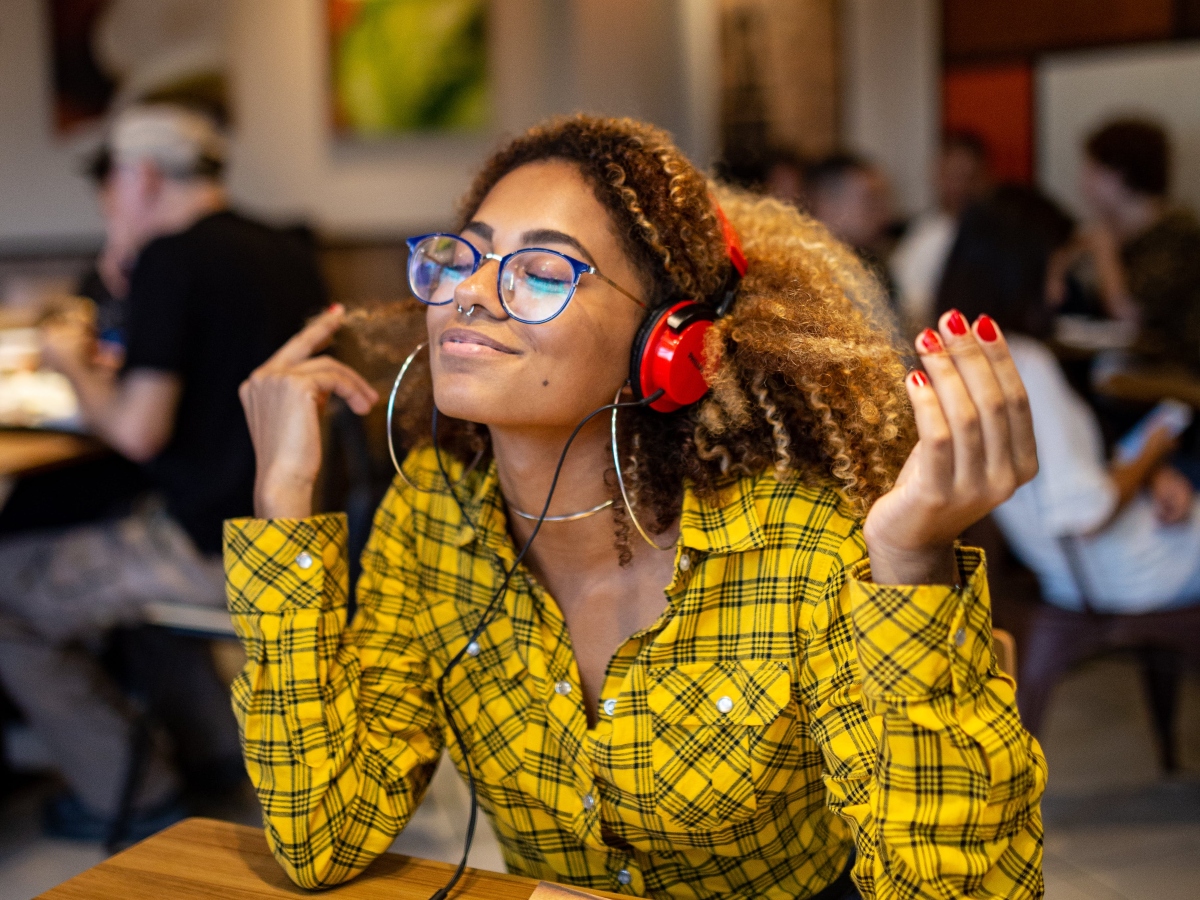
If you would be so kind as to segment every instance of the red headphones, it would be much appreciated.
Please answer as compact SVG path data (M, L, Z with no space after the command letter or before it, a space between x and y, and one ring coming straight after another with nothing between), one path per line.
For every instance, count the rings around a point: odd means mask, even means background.
M675 302L650 313L635 336L631 353L630 382L636 400L641 400L662 389L663 395L648 406L659 412L672 412L698 401L710 388L704 377L704 338L713 321L725 314L731 306L741 279L747 272L747 262L739 238L721 209L717 205L716 213L721 226L731 270L715 304L706 301L686 300Z

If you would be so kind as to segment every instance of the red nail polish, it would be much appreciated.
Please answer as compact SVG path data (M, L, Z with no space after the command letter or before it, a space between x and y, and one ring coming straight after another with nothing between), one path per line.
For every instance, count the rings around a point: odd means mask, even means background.
M976 324L976 332L980 339L986 342L994 342L998 336L994 321L990 316L984 314L979 317Z
M931 329L927 328L919 335L917 343L920 351L926 353L937 353L943 350L942 343L937 333Z
M326 310L327 313L342 309L342 305L336 302L329 305Z
M959 311L952 310L946 322L947 327L950 332L957 336L962 336L966 334L968 330L968 326L966 321Z
M914 387L925 387L928 383L928 379L924 372L915 369L909 376Z

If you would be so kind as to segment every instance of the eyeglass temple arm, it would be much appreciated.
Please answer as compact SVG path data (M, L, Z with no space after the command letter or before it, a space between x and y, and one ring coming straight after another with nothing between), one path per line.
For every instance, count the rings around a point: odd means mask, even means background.
M648 305L623 288L612 280L595 269L595 267L591 267L589 272L599 278L631 300L640 307L644 309L649 309Z

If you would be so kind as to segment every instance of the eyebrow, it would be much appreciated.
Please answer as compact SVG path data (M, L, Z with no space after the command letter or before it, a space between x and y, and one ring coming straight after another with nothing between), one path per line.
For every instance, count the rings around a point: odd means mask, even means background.
M471 221L463 230L464 233L470 232L476 234L483 239L488 241L492 241L494 232L491 226L479 221Z
M536 245L544 243L556 243L565 244L574 248L579 251L590 265L595 266L594 259L586 248L575 238L563 232L551 229L536 229L523 233L521 242L527 245Z
M535 246L547 243L556 243L568 245L578 251L590 265L595 266L595 260L587 249L577 239L566 233L552 229L535 229L522 233L521 238L522 245ZM489 242L493 241L494 229L488 224L478 221L473 221L463 228L463 233L472 233Z

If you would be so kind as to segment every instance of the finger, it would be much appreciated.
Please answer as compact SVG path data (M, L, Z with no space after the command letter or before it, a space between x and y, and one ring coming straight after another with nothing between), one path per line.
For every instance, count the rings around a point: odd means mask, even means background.
M322 356L306 360L294 369L298 372L332 370L343 374L357 385L362 394L373 402L379 400L379 395L375 388L361 375L351 367L340 361L327 356Z
M378 393L364 378L344 363L325 357L306 360L291 371L294 376L311 378L323 391L332 392L340 396L358 415L365 415L379 399Z
M1014 362L1004 335L994 320L989 316L983 315L975 322L974 329L979 345L991 366L993 373L1003 392L1007 414L1012 452L1018 484L1022 484L1032 479L1038 472L1037 452L1029 401L1026 389Z
M939 324L943 340L970 396L978 417L985 455L984 466L987 494L992 500L1001 501L1008 499L1017 485L1005 396L988 360L964 317L955 309L941 316Z
M964 499L973 495L983 496L986 475L985 454L980 418L956 365L936 332L926 328L917 338L917 348L948 425L954 446L953 463L955 488Z
M953 494L955 457L953 436L937 394L925 372L917 370L909 373L906 379L906 387L913 408L919 439L910 459L918 460L918 476L921 482L921 491L934 502L948 502Z
M273 369L291 366L303 361L327 346L344 321L345 309L341 304L333 304L307 324L304 328L292 337L269 358L263 367Z

